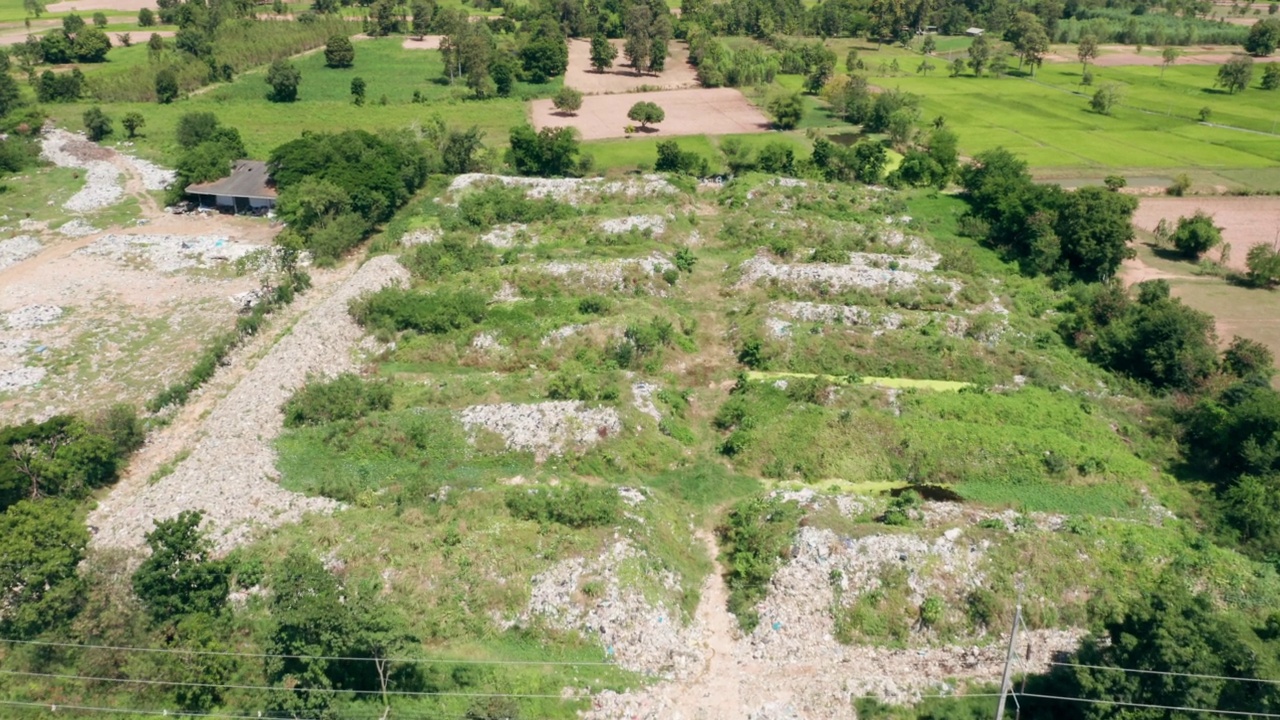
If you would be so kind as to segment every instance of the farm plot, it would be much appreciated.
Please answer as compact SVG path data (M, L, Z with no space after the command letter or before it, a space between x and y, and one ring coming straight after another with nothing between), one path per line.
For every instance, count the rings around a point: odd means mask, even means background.
M538 128L568 126L576 128L584 140L627 137L626 128L637 124L627 118L627 112L636 103L644 101L655 103L665 110L665 119L659 126L643 130L637 127L637 133L642 137L655 135L670 136L764 132L769 126L769 120L737 90L730 88L718 88L635 93L618 96L591 96L584 99L582 108L574 116L562 115L555 110L550 100L539 100L532 103L533 124Z
M599 73L593 69L590 62L590 40L570 39L569 44L569 61L564 80L565 85L589 94L629 93L644 89L661 89L666 90L699 87L695 68L689 64L687 43L673 42L663 71L653 74L637 73L624 65L623 40L619 39L611 41L618 51L618 55L611 67Z
M1244 271L1246 255L1251 248L1259 244L1271 244L1280 240L1280 197L1183 197L1143 198L1133 220L1138 227L1152 233L1161 220L1166 220L1169 225L1175 225L1179 217L1189 217L1199 209L1214 217L1214 223L1223 229L1223 241L1231 245L1227 266L1235 271Z

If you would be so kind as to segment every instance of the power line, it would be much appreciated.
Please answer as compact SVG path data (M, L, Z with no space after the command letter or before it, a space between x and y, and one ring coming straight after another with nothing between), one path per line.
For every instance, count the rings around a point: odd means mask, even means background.
M1051 661L1046 664L1055 666L1091 669L1163 676L1184 677L1202 679L1247 682L1276 685L1280 685L1280 680L1270 679L1227 676L1207 674L1191 673L1141 669L1074 663L1055 662Z
M79 675L44 673L10 670L0 670L1 675L95 682L169 686L212 688L228 690L259 690L285 692L326 693L324 692L414 697L497 697L508 698L578 700L586 698L551 694L489 693L470 693L439 691L430 691L374 690L294 687L290 688L256 685L243 685L146 679L95 677Z
M1101 699L1067 697L1029 693L1020 693L1023 697L1074 702L1081 702L1093 704L1114 705L1126 707L1157 709L1172 711L1208 713L1223 715L1242 716L1262 718L1280 718L1280 714L1269 713L1254 711L1243 711L1174 706Z
M508 660L453 659L443 658L386 658L250 653L227 651L194 650L178 648L155 648L86 644L0 638L0 643L50 647L175 654L185 655L283 659L302 659L335 661L403 663L421 663L489 665L568 666L604 666L617 667L616 663L607 661Z
M55 703L42 703L0 700L0 706L22 707L53 712L65 711L84 712L98 712L114 714L149 715L175 717L202 718L217 718L221 720L260 720L263 716L216 714L178 711L99 707L93 706L67 705Z

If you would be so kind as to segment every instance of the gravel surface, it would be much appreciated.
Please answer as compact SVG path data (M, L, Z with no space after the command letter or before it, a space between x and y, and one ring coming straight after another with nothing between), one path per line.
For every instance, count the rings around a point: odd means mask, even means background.
M534 452L539 459L562 454L573 448L585 448L622 431L622 423L615 409L607 407L589 408L577 401L549 401L535 404L520 404L508 403L472 406L461 410L461 421L468 431L486 430L502 436L509 450Z
M633 397L633 406L641 412L652 417L656 422L661 422L662 416L653 399L653 395L660 390L660 386L652 383L638 382L631 385Z
M12 330L30 329L50 324L60 319L63 314L63 308L49 305L34 305L17 309L4 316L5 325Z
M547 346L557 344L578 333L586 326L582 324L571 324L553 330L541 339L541 346Z
M146 160L121 152L122 157L126 158L134 167L142 179L145 189L149 191L165 190L176 178L176 172L159 166Z
M408 247L424 244L431 244L439 241L442 235L439 229L433 228L427 228L413 231L403 235L400 241L401 245Z
M93 541L100 547L140 548L153 522L189 509L202 509L219 553L251 540L256 530L296 521L306 512L329 512L339 506L329 499L304 496L281 488L276 482L276 454L271 444L282 429L281 405L312 376L333 376L353 369L352 350L363 334L349 316L348 303L355 297L407 279L408 274L391 255L371 259L345 283L298 322L211 412L204 423L203 435L190 454L171 474L150 485L143 480L117 486L90 515L88 523L98 528Z
M793 286L825 286L836 292L854 287L873 288L898 288L913 287L926 279L923 274L932 268L927 259L864 253L852 253L851 264L807 263L790 264L776 263L769 254L761 253L741 264L740 287L764 280L770 280ZM899 262L899 270L889 269L887 260L882 268L873 264L880 258L891 258ZM940 279L936 281L949 285L953 294L959 290L959 284L954 281Z
M123 262L143 259L159 272L171 272L196 267L205 267L218 263L233 262L255 251L262 250L262 246L234 242L223 236L139 235L124 235L108 234L78 251L82 253L104 256Z
M75 218L59 227L58 232L64 236L69 237L81 237L100 232L100 230L81 219Z
M538 237L530 235L527 231L527 225L523 223L511 223L495 227L480 237L480 241L497 248L506 249L518 244L526 244L536 242Z
M599 225L600 230L608 234L622 234L634 230L642 232L648 231L655 237L662 235L666 229L666 218L660 215L639 215L623 218L604 220Z
M12 370L0 371L0 393L16 391L38 384L45 377L46 369L38 367L24 367Z
M526 196L533 198L550 198L575 205L597 200L601 195L622 196L627 198L652 197L678 193L677 189L664 178L656 175L646 175L640 178L611 181L598 179L562 178L532 178L472 173L457 176L449 186L448 193L455 194L478 183L500 182L508 186L526 187Z
M4 269L38 253L43 246L35 236L21 235L5 240L0 240L0 269Z
M621 667L632 671L664 676L687 676L703 659L694 644L697 629L681 621L681 613L661 603L650 604L637 588L623 586L619 578L619 568L626 562L645 562L644 555L623 539L613 543L607 551L594 559L574 558L559 562L546 571L533 577L529 604L518 620L522 624L537 619L559 630L579 630L596 637L605 650ZM668 570L649 575L670 593L679 593L679 579ZM587 597L581 590L587 582L598 584L599 590L595 597Z
M589 288L604 290L622 291L627 289L629 279L635 280L639 274L650 280L675 266L660 254L656 252L646 257L594 262L550 262L540 266L540 270L554 276L575 282ZM663 289L651 283L648 289L659 295Z
M85 169L85 186L63 204L64 209L79 213L92 212L120 202L125 193L121 178L122 172L109 161L113 152L85 139L84 134L74 134L58 128L45 131L42 141L42 157L60 167Z

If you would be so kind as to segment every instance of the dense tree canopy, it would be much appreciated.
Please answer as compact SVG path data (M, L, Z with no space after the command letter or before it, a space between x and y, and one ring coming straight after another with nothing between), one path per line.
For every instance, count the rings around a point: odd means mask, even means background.
M223 608L229 591L229 568L225 562L211 559L211 544L198 528L204 513L184 510L176 517L155 522L155 528L145 536L150 555L133 574L132 583L134 591L157 621L171 621L180 616L195 613L215 614Z
M77 566L83 558L89 537L87 530L71 502L50 500L40 501L26 500L11 506L0 516L0 561L0 633L7 637L30 638L69 621L83 602L83 584L77 574Z
M510 133L510 148L508 152L508 161L518 174L551 177L571 175L576 165L579 148L578 142L571 128L544 128L536 132L531 125L523 124L512 129Z

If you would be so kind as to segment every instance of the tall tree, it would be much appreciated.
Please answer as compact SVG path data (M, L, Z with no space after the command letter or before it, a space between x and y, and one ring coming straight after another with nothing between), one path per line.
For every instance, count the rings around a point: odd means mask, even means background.
M1181 51L1175 47L1165 47L1162 52L1161 77L1162 79L1166 68L1175 63L1181 55Z
M1229 93L1234 94L1247 88L1252 79L1253 67L1253 59L1247 55L1237 54L1219 68L1215 85L1225 88Z
M1098 42L1096 37L1090 34L1081 37L1078 43L1077 52L1078 57L1082 64L1082 72L1087 71L1089 62L1097 58L1098 52Z
M624 53L628 62L638 75L648 71L653 47L651 32L653 17L652 10L645 4L636 4L627 9L624 21L624 33L626 40L624 46Z
M618 54L617 48L602 34L597 34L591 39L590 54L590 64L599 74L611 67Z
M412 18L411 29L413 33L421 40L429 30L435 13L435 3L427 0L415 0L411 7Z
M58 500L20 501L0 515L0 536L5 540L0 545L0 632L8 637L29 638L58 627L72 618L83 602L84 585L77 573L77 567L83 558L89 537L82 520L77 516L74 504Z
M151 554L134 573L132 583L135 592L156 620L172 620L179 616L196 613L215 614L223 608L229 591L229 569L226 562L212 559L212 544L198 528L204 513L184 510L176 517L155 522L155 528L146 534L145 539Z
M976 76L980 78L990 61L991 55L991 49L988 41L984 34L975 38L968 51L969 59L969 64Z

